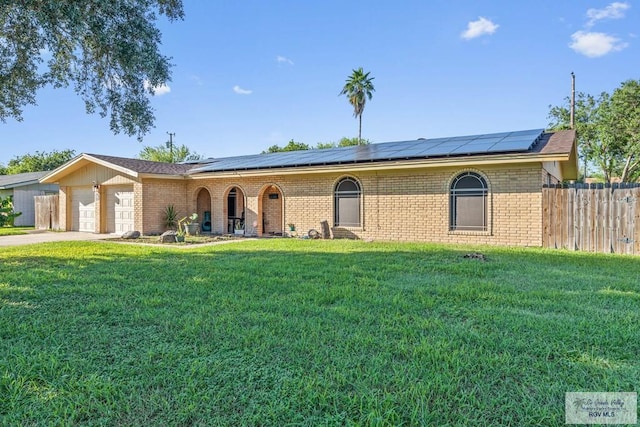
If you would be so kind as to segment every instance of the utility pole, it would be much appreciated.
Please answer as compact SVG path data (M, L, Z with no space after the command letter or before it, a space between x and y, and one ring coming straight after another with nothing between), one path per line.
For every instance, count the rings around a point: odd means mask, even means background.
M175 135L175 133L173 133L167 132L167 133L169 136L169 141L166 142L166 146L170 149L170 155L171 163L174 163L173 148L173 138Z
M571 72L571 87L570 110L570 129L575 130L575 102L576 104L575 97L575 76L574 72ZM583 153L584 168L583 173L583 183L587 176L587 156Z
M572 130L575 129L575 75L572 71L571 73L571 77L572 81L571 92L570 113L570 127Z

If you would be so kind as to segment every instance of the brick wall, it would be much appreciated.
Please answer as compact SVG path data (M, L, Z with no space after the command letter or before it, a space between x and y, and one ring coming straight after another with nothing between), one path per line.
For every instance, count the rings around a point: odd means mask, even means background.
M163 203L168 203L167 193L175 191L169 198L177 206L182 194L186 194L184 202L187 211L196 211L198 192L205 187L211 193L212 215L212 232L226 233L226 195L233 186L238 187L246 197L247 235L262 235L262 214L270 223L295 224L297 232L305 233L309 229L320 230L320 222L326 220L333 227L333 190L337 181L346 176L355 177L361 184L362 227L333 229L334 236L367 239L496 244L526 246L540 246L542 242L542 213L541 188L543 172L541 165L518 165L490 166L473 169L436 168L417 170L362 172L355 174L336 173L235 178L213 178L188 180L185 193L179 182L170 185L167 181L145 182L145 226L145 230L158 229L158 225L147 222L160 220L161 216L151 214L146 201L152 201L160 213ZM489 230L485 232L449 232L449 187L453 177L464 171L475 171L485 177L489 186L488 207ZM282 212L267 202L267 190L273 184L282 191ZM161 194L165 202L157 201ZM162 191L155 186L164 186ZM155 194L152 198L147 192Z
M364 171L353 174L341 173L282 175L259 177L228 177L197 179L149 179L133 183L135 211L135 229L147 234L164 232L163 211L171 203L182 217L197 211L201 218L205 210L211 210L212 233L227 233L227 195L234 186L238 188L237 213L245 212L245 230L247 235L259 235L287 231L286 224L293 223L298 233L303 234L312 229L320 231L321 220L334 225L334 189L337 182L347 176L355 178L361 185L361 201L362 223L359 228L332 227L334 237L367 239L498 244L503 245L542 246L542 207L541 186L550 173L540 164L516 164L461 168L449 167L387 171ZM484 176L489 187L488 204L488 230L484 232L450 232L449 227L449 187L455 176L464 171L473 171ZM70 201L71 187L63 185L60 189L60 227L68 230L71 225ZM279 194L278 199L269 199L269 193ZM99 200L95 210L102 212Z
M190 204L187 203L187 183L182 180L147 179L142 183L134 183L135 229L140 231L144 234L161 233L167 230L164 225L164 210L169 205L173 205L178 213L178 219L189 215L195 211L197 206L195 200Z

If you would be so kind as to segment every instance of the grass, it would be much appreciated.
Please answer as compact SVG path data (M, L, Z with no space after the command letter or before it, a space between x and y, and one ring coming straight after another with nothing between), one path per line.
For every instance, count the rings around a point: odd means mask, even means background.
M35 227L6 227L2 226L4 227L0 227L0 237L2 236L19 235L28 234L27 232L35 229L33 228Z
M179 251L169 248L98 242L70 242L3 249L0 253L0 425L62 424L87 425L449 425L564 425L564 393L570 391L637 391L640 380L640 258L526 249L475 248L435 245L269 239ZM472 250L484 252L487 262L461 257Z

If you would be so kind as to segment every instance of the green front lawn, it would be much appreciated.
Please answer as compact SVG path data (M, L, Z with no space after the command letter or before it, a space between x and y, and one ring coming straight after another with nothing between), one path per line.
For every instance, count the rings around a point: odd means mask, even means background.
M28 231L34 230L34 227L0 227L0 236L18 235L27 234Z
M382 425L564 425L564 394L569 391L638 391L640 368L640 258L523 249L473 248L486 254L488 262L461 257L473 249L439 245L269 239L184 250L100 242L71 242L2 249L0 253L0 425Z

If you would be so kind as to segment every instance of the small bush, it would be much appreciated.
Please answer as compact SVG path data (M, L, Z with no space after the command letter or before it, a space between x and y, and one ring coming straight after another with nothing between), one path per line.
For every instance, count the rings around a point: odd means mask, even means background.
M15 218L21 215L21 212L15 212L12 200L12 196L8 196L6 197L0 197L0 226L14 226L14 222Z

